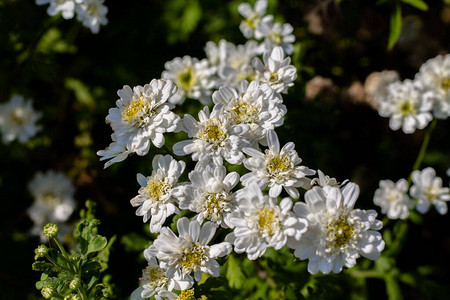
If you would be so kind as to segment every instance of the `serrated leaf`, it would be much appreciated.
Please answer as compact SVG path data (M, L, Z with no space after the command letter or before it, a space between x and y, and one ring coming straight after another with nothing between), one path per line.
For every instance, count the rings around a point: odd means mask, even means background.
M226 277L231 288L240 289L245 281L245 277L243 273L240 265L238 260L232 255L228 256L227 264Z
M390 22L390 32L388 42L388 50L391 50L395 45L400 35L402 26L402 16L400 3L397 0L394 10L391 15Z
M420 0L401 0L401 1L410 5L420 10L426 11L427 9L428 11L428 6L424 1Z

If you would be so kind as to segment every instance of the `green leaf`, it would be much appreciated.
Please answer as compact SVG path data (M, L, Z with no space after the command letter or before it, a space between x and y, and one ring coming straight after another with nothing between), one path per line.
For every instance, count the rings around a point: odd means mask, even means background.
M395 277L391 275L387 275L386 277L385 275L386 289L386 290L388 297L389 300L399 300L403 299L402 293L398 282L396 278Z
M229 255L228 257L227 264L226 277L231 288L240 289L245 281L245 277L243 273L240 265L238 259L236 259L233 255Z
M86 254L92 253L100 251L104 248L105 248L107 244L107 238L99 235L97 235L90 241L87 248L87 252Z
M390 31L388 43L388 50L391 50L395 45L400 35L402 26L402 15L401 10L400 3L397 1L393 12L390 19Z
M78 102L87 106L90 107L94 106L95 104L94 100L88 87L81 81L77 79L71 78L67 78L65 82L65 87L68 89L73 91Z
M401 1L410 5L420 10L426 11L427 9L428 11L428 6L424 1L420 0L401 0Z

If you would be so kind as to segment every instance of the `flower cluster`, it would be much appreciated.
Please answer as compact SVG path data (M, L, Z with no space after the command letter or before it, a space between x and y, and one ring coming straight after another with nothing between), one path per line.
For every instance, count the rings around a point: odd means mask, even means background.
M385 89L381 88L380 92L384 97L376 96L379 107L379 115L385 117L390 117L389 125L391 129L395 130L402 128L403 132L408 134L412 133L417 129L424 129L433 118L442 119L447 119L450 115L450 54L444 56L440 55L427 61L420 67L420 71L415 76L414 80L405 80L401 82L397 80L389 84Z
M105 0L36 0L36 5L42 5L49 4L47 12L50 16L54 16L60 13L64 19L72 19L76 12L77 20L79 21L86 27L90 28L92 33L98 33L101 25L106 25L108 22L106 15L109 9L103 4Z
M446 201L450 201L450 187L443 187L443 183L441 178L436 176L436 172L433 168L429 167L420 171L416 169L411 175L413 185L410 188L406 179L400 179L396 184L390 180L380 180L380 188L376 190L373 203L381 207L381 212L385 214L391 219L406 219L409 215L409 210L416 207L417 211L423 214L427 212L432 204L434 205L438 213L442 215L447 213L448 208ZM413 199L417 200L414 203ZM409 189L409 196L408 193L408 187Z
M32 137L42 128L35 123L41 118L41 114L33 109L32 104L32 100L25 101L22 95L13 95L8 103L0 104L0 130L2 134L2 139L3 143L7 144L17 139L19 142L24 143L28 141Z

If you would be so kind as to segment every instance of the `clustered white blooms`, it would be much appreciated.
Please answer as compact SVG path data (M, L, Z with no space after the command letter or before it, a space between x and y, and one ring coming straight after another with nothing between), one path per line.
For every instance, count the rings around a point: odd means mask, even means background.
M288 142L281 148L275 129L283 124L287 110L281 94L286 94L298 75L288 55L292 53L292 26L273 22L273 16L265 16L267 0L257 0L254 10L247 2L239 5L239 11L246 19L240 26L245 37L261 39L262 43L252 40L241 46L222 40L217 44L208 41L205 48L207 58L202 60L186 56L167 62L161 80L155 79L148 85L131 88L126 86L118 92L119 99L106 118L113 130L111 146L99 152L100 160L110 159L104 167L123 160L131 153L146 155L152 142L159 149L165 144L164 133L183 131L189 138L173 144L173 152L196 163L194 170L188 172L188 182L179 182L187 164L168 156L156 155L153 160L152 176L136 175L140 187L137 196L131 200L132 206L138 207L136 214L150 221L150 231L159 234L150 247L144 253L149 265L143 270L140 286L132 295L132 299L142 299L153 296L157 299L178 299L193 296L192 282L201 280L203 272L218 277L220 268L216 259L227 255L231 252L244 253L253 260L263 255L268 248L280 249L287 246L295 250L295 256L310 259L309 272L340 272L343 266L352 267L360 255L373 259L378 257L385 244L376 230L382 228L375 212L352 209L359 192L355 183L341 184L319 171L319 178L310 179L316 172L303 165L293 142ZM195 99L205 106L198 111L198 120L188 113L181 118L172 111L175 105L181 105L185 99ZM224 241L209 246L217 230L228 231ZM172 214L182 214L176 223L177 233L168 228ZM243 164L249 172L241 176L230 169ZM299 188L306 190L306 203L291 200L300 198Z
M396 130L400 128L406 133L413 133L417 129L424 129L434 117L438 119L447 119L450 115L450 53L444 56L440 55L427 61L420 67L420 71L416 74L414 80L395 81L388 85L383 97L377 97L377 101L379 105L379 114L384 117L389 117L390 121L389 125L391 129Z
M446 214L448 209L446 201L450 201L450 188L441 186L443 183L441 178L436 176L435 169L428 167L421 171L415 170L411 175L413 185L409 188L408 182L404 179L401 179L396 183L389 180L380 180L380 188L375 191L374 203L382 208L382 213L386 214L389 219L398 219L396 218L406 219L409 215L409 210L416 207L417 211L423 214L429 210L430 205L434 205L439 214ZM417 200L414 203L413 199Z
M29 183L28 188L34 199L33 203L27 210L28 215L34 223L30 233L40 236L41 240L45 242L46 238L42 234L42 229L44 225L50 222L58 224L62 232L70 230L66 222L74 210L76 205L73 197L75 192L75 188L69 178L64 174L50 170L44 173L40 172L36 173L33 178Z
M13 95L9 101L0 105L0 130L2 134L2 139L3 143L7 144L17 139L19 142L24 143L36 134L41 128L41 126L35 123L41 118L41 113L34 110L32 106L32 100L25 100L23 96L17 95Z
M106 15L109 9L103 4L105 0L36 0L36 5L42 5L49 4L47 12L51 17L61 13L64 19L72 19L77 13L77 19L86 27L90 28L91 32L97 34L99 31L101 25L106 25L108 22Z

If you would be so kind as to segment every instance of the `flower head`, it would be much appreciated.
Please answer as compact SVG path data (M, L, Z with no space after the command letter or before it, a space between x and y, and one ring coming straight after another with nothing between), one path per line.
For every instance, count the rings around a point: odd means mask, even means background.
M273 17L269 15L265 17L259 22L257 30L255 32L255 38L258 39L264 38L264 50L269 51L278 46L282 48L284 52L288 55L292 54L294 49L292 44L295 40L295 36L292 34L293 30L293 26L287 23L281 24L273 21Z
M83 26L90 28L91 32L95 34L99 32L100 25L106 25L108 22L106 15L109 9L103 4L105 0L74 0L79 4L76 6L77 18L81 23L82 21Z
M288 239L288 247L295 250L294 255L302 259L309 259L308 266L308 271L313 274L321 272L326 274L332 272L337 273L341 271L343 266L352 267L356 264L356 260L360 255L373 260L378 258L385 245L380 233L376 231L382 228L382 222L376 219L377 213L373 210L366 211L353 208L359 194L359 187L353 183L349 183L341 189L337 187L329 187L328 191L316 186L306 192L305 197L305 203L297 202L294 207L294 211L299 217L308 219L308 229L299 240L293 239Z
M436 173L434 169L429 166L421 171L417 170L412 173L412 177L413 185L410 190L410 195L418 200L417 205L417 210L421 213L425 213L428 211L431 204L435 206L436 210L441 214L446 214L448 209L446 201L450 201L450 188L446 187L442 187L442 179L436 176Z
M404 179L400 179L396 184L390 180L381 180L379 184L380 187L375 192L373 203L381 207L381 213L387 214L388 218L393 219L398 219L396 218L404 219L408 217L409 213L409 209L414 208L414 201L412 201L408 195L408 182Z
M53 16L57 15L60 11L64 19L70 19L74 17L75 10L75 6L76 4L74 0L36 0L36 5L41 5L50 4L50 5L47 10L48 15Z

